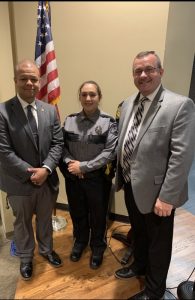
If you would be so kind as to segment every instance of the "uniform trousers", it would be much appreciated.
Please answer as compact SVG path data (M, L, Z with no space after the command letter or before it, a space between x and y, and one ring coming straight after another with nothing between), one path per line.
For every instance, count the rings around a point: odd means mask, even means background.
M32 219L34 214L36 215L35 221L36 231L36 239L38 243L39 253L42 254L48 254L52 252L53 248L52 212L56 202L58 193L52 191L47 182L46 182L41 186L35 186L32 190L31 195L27 196L20 196L12 195L8 194L8 200L13 211L15 217L14 226L14 235L17 252L17 255L19 255L22 262L26 263L31 262L34 254L35 245L35 241L32 223Z
M153 213L142 214L138 209L132 191L131 183L129 183L124 185L125 201L127 209L129 214L134 235L134 261L132 267L136 270L142 270L145 274L145 291L150 298L159 299L164 295L166 288L166 279L171 259L173 235L174 217L175 210L174 209L169 217L160 217ZM148 200L143 198L143 202Z
M65 177L66 190L68 201L70 213L73 225L73 229L75 240L75 244L79 246L85 247L89 243L91 248L94 253L98 254L103 253L106 247L106 242L105 238L107 221L108 199L107 194L108 184L104 176L95 176L97 177L80 179L78 178L73 179Z

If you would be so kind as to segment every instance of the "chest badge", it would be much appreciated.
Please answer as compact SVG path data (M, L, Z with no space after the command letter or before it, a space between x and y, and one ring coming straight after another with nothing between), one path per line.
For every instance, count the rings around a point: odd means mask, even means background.
M102 127L100 126L96 126L95 130L96 134L101 135L102 133Z

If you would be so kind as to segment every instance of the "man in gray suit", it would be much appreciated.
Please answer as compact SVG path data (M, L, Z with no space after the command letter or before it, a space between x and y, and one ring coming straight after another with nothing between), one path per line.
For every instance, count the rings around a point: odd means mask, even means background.
M21 259L20 270L23 279L27 280L31 278L33 270L32 260L34 252L35 244L32 222L33 213L36 215L36 237L38 244L39 253L54 267L59 267L62 263L60 258L57 253L53 250L52 225L52 212L57 199L59 183L57 172L55 170L61 156L63 144L63 138L60 124L56 112L55 107L36 99L35 97L39 89L39 84L40 78L39 71L35 64L29 60L24 60L16 66L14 79L17 93L15 97L5 102L0 104L0 188L7 193L7 197L13 211L15 217L14 228L14 234L17 252Z
M166 288L166 280L171 258L174 220L175 209L185 203L188 198L188 189L187 185L188 175L194 157L195 141L195 105L191 99L174 93L163 88L161 80L164 71L158 56L154 51L146 51L138 54L133 61L133 76L135 85L139 92L125 100L122 105L119 126L119 133L116 180L116 187L117 191L124 187L125 201L134 235L134 261L130 266L117 270L115 276L122 279L145 275L145 289L128 299L163 299Z

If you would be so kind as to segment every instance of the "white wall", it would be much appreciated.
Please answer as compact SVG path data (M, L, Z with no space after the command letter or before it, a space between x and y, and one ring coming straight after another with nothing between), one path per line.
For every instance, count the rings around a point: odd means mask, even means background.
M1 46L0 67L0 102L3 102L2 101L10 98L14 95L15 91L13 80L13 67L12 48L10 30L9 14L8 7L8 3L6 2L0 2L0 26Z
M14 95L15 91L13 80L13 66L12 49L10 31L9 13L8 8L8 2L0 2L0 27L1 45L0 68L0 102L10 98ZM6 194L0 191L0 208L3 227L5 233L13 231L12 216L12 212L11 208L6 210Z

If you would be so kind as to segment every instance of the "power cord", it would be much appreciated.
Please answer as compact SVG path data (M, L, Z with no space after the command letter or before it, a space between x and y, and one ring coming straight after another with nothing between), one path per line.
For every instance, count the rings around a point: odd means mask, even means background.
M174 287L167 287L166 291L171 294L174 298L172 299L177 299L171 292L170 290L177 289L178 289L178 286ZM191 273L187 279L187 281L186 279L187 283L193 274L195 270L195 267L194 267Z
M121 264L122 267L121 259L119 259L115 253L113 251L111 247L111 242L112 236L119 228L123 227L127 227L128 226L129 228L129 224L126 225L122 224L123 225L119 225L114 228L111 232L110 237L107 236L107 242L108 240L107 244L109 249L111 253L119 264Z
M194 268L189 276L186 281L190 281L189 280L193 274L195 270L195 266ZM170 287L169 289L169 287L167 288L168 290L177 289L178 286L174 287Z
M167 289L166 290L165 295L166 293L166 295L164 299L164 300L168 299L167 300L169 299L172 300L177 299L173 293ZM169 295L170 293L170 297ZM166 298L166 296L167 296L167 297Z

